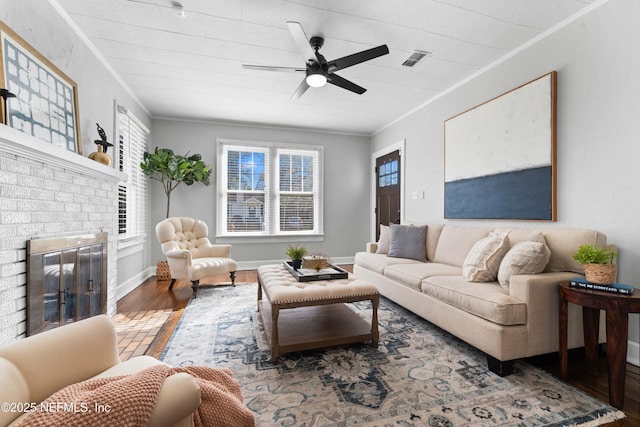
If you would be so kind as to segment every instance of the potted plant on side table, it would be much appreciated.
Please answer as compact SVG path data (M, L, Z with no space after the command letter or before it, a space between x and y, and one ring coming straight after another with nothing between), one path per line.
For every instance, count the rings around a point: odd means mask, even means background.
M287 256L292 260L292 266L294 270L298 270L301 266L303 257L308 253L306 246L296 245L294 246L289 246L286 252Z
M603 248L598 248L591 244L586 244L580 246L573 256L573 259L584 266L586 280L592 283L607 285L615 283L617 270L614 260L617 254L614 251Z

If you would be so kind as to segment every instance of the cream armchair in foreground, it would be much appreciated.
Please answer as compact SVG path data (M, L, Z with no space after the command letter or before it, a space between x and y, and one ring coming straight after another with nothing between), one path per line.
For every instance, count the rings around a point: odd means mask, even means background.
M208 227L205 222L187 217L169 217L156 225L156 233L161 245L162 251L168 262L172 279L169 290L173 288L176 280L188 280L192 282L194 297L196 297L200 279L206 277L229 272L232 285L235 286L235 273L237 269L237 263L230 258L232 246L227 244L211 244L208 238Z
M117 335L113 322L106 315L99 315L38 334L0 347L0 402L4 405L0 411L0 426L19 424L32 412L53 411L67 411L72 418L74 410L96 410L92 407L72 407L70 402L57 402L60 406L44 408L42 402L61 389L86 380L136 374L145 369L164 364L150 356L140 356L121 362L118 353ZM193 426L193 413L201 404L200 388L195 378L188 374L180 372L167 377L162 383L147 426ZM132 401L130 405L133 409L138 402Z

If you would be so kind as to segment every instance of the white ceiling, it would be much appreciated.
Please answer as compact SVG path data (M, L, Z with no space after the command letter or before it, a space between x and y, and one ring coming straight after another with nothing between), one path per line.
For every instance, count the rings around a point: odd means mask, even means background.
M370 135L453 85L587 7L595 0L179 0L184 7L185 18L178 17L171 0L56 0L63 8L153 117L245 122L308 128ZM304 67L304 62L286 25L286 21L299 21L308 36L321 35L326 39L321 53L330 60L384 44L388 45L391 54L339 71L340 75L368 89L362 96L331 85L310 89L297 101L289 100L303 78L300 74L245 70L241 64ZM413 68L400 66L417 49L432 52Z

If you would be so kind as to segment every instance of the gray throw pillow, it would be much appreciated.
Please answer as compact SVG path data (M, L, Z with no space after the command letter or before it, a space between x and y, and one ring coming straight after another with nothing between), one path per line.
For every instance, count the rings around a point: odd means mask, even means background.
M406 258L426 262L426 240L427 226L414 226L390 224L390 247L387 256L391 257Z

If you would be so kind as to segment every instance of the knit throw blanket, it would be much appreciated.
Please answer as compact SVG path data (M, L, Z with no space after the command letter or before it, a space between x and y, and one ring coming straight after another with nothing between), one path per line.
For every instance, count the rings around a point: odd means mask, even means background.
M156 402L159 391L166 377L179 372L186 372L195 378L200 388L202 404L194 414L194 422L196 426L254 427L254 416L244 405L239 384L228 369L221 369L198 366L182 367L172 367L165 365L159 365L143 370L136 374L93 379L71 385L51 395L44 403L61 407L58 412L34 412L23 418L20 427L60 426L129 426L134 427L147 425ZM98 407L109 408L108 412L94 410Z

